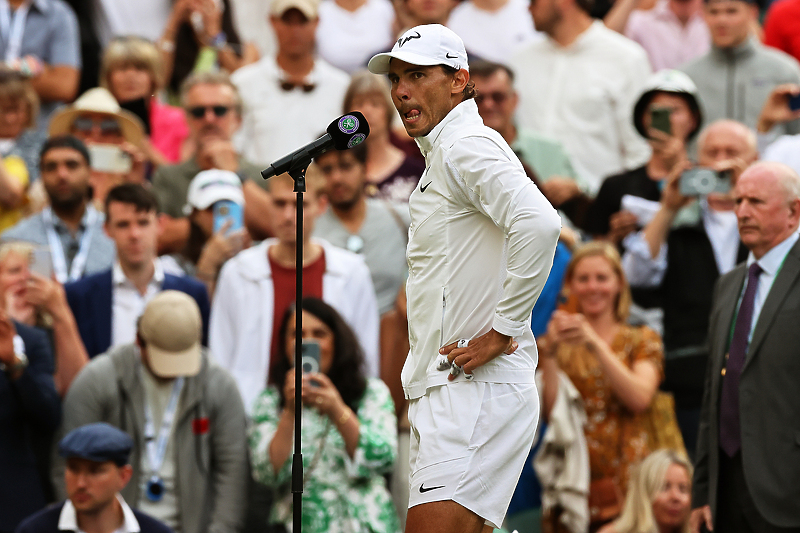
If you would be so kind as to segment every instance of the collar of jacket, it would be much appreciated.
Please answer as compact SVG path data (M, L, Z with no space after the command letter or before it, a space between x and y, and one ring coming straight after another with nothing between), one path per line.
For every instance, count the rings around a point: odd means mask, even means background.
M712 53L717 59L725 61L730 60L738 61L755 54L757 46L755 37L751 36L738 46L726 48L720 48L712 45Z
M259 244L251 247L241 252L233 259L240 268L236 269L246 278L254 282L258 282L264 279L272 279L272 274L269 261L267 257L267 252L270 247L279 241L275 238L271 238L263 241ZM316 238L312 238L312 242L319 244L323 248L325 255L325 275L346 276L351 273L342 268L340 264L335 261L331 261L331 257L342 249L332 251L333 245L322 239Z
M428 156L444 139L443 133L446 128L453 128L449 131L458 131L463 127L483 124L475 100L471 98L460 103L453 108L431 131L428 135L421 137L415 139L422 153L426 160L426 166L428 163Z

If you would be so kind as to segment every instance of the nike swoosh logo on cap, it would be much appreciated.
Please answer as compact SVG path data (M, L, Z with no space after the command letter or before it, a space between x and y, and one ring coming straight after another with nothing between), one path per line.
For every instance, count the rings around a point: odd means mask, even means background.
M456 59L459 57L456 55L452 56L448 53L446 53L446 58L451 59Z

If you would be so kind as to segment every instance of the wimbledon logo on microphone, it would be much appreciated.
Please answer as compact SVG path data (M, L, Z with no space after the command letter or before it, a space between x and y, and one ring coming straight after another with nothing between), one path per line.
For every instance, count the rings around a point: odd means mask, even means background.
M346 115L339 119L338 125L339 129L344 133L349 135L358 130L359 122L357 118L351 115ZM347 147L352 148L362 143L365 139L367 135L359 133L353 136L348 142Z

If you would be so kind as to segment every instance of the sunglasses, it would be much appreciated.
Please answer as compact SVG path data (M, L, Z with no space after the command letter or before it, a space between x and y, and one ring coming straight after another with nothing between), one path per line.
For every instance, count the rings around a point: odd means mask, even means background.
M476 103L480 104L487 99L494 101L492 102L499 105L503 103L509 98L509 94L502 92L496 91L498 92L484 93L480 93L475 97Z
M120 124L116 119L110 118L95 119L90 117L77 117L72 124L72 129L76 132L88 134L97 126L103 135L122 135L122 130Z
M211 106L196 106L188 108L188 111L191 116L197 119L200 119L205 117L209 109L213 112L214 116L220 118L226 115L230 111L231 107L222 105L215 105Z

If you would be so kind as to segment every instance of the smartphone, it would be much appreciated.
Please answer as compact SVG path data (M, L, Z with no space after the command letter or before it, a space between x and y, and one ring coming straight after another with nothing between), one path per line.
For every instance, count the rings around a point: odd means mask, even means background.
M662 107L654 107L650 110L651 118L651 127L668 135L671 135L671 126L670 117L672 112L672 108Z
M121 108L130 112L137 116L141 121L144 127L145 133L149 137L151 134L150 113L145 98L139 98L131 101L119 103Z
M320 346L318 342L304 339L302 342L301 353L301 365L303 374L320 372ZM312 380L311 382L312 386L319 386Z
M221 200L214 203L213 208L213 223L214 233L218 233L228 220L232 221L226 231L226 235L239 230L243 228L243 206L231 200Z
M132 162L129 154L121 150L118 146L110 144L91 144L87 147L90 154L91 162L91 168L99 172L116 173L129 173L132 167Z
M788 104L789 108L793 111L797 111L800 110L800 94L797 95L789 97Z
M45 247L36 247L31 253L29 260L29 271L47 279L52 279L53 273L53 267L51 254L49 249Z
M687 170L680 176L679 185L680 193L685 196L705 196L711 193L725 193L731 190L730 172L726 171L722 172L718 172L710 168L698 167Z

